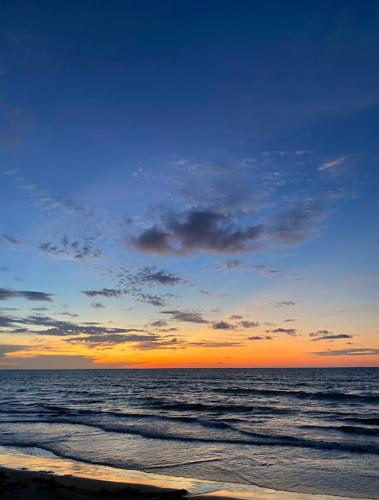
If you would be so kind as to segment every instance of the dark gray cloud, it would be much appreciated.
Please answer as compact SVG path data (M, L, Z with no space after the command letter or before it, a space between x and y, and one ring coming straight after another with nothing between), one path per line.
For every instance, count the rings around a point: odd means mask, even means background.
M288 335L292 335L292 336L297 334L297 330L292 328L284 328L278 327L280 328L277 328L269 331L272 333L283 333Z
M231 253L252 250L252 244L263 234L263 225L248 226L243 228L237 227L231 218L219 212L193 209L186 213L183 217L172 215L166 217L162 223L162 227L154 226L145 230L132 240L134 247L144 252L167 253L188 253L204 250L223 253Z
M296 318L288 318L283 321L285 322L294 322L299 320Z
M96 303L91 303L90 306L95 309L105 308L106 307L102 304L98 302L94 302Z
M3 331L3 333L26 333L44 336L55 336L70 337L84 335L101 336L136 333L148 333L145 329L133 328L115 328L105 327L95 322L85 323L75 323L71 321L62 321L48 316L36 315L32 315L22 318L0 316L0 328L15 328L11 331ZM39 328L37 329L26 329L25 326ZM22 328L18 327L22 324Z
M11 326L15 323L15 319L9 316L6 316L0 315L0 328L4 328L13 327Z
M169 287L182 283L187 283L184 279L175 273L154 267L146 266L136 272L132 272L122 266L117 273L107 269L108 274L115 280L115 287L109 288L104 288L100 290L86 290L81 292L90 297L100 296L108 298L118 298L124 295L129 295L139 302L146 303L158 307L166 307L168 298L176 297L175 295L167 293L163 294L152 294L146 292L146 287L164 286Z
M104 288L100 290L86 290L82 291L82 293L89 297L93 297L100 296L107 298L111 298L120 297L123 293L121 290L117 289Z
M84 238L82 241L78 240L70 241L68 237L66 236L56 242L45 242L40 244L39 247L42 251L55 256L64 257L77 260L84 260L91 258L100 257L102 251L95 247L95 238L93 237Z
M158 253L168 253L172 250L170 246L170 242L171 238L170 234L164 230L154 226L145 230L132 240L134 245L136 248L145 252Z
M241 327L246 329L255 328L261 325L260 324L260 323L256 321L252 321L244 320L245 321L241 321L239 324Z
M263 340L272 340L272 337L267 335L265 336L254 336L248 337L248 340L254 340L252 341Z
M317 337L312 339L312 341L332 340L345 339L350 339L354 337L350 334L346 334L342 333L340 334L331 334Z
M329 350L316 352L312 353L319 356L362 356L379 355L379 348L348 348L347 349Z
M198 323L208 323L208 321L202 317L201 313L194 311L167 310L165 311L161 311L161 314L165 314L170 315L172 320L183 322Z
M10 268L5 266L0 266L0 272L6 272L10 271Z
M164 349L173 350L182 349L186 347L185 343L179 339L175 337L171 338L162 338L150 341L144 341L137 344L135 348L139 350L166 350Z
M143 293L140 293L137 300L140 302L149 304L158 307L165 307L167 304L166 300L164 295L162 296Z
M332 340L330 341L341 339L350 339L354 337L350 334L344 333L337 334L333 332L326 330L317 330L319 331L309 333L309 336L312 337L312 341Z
M52 302L52 294L36 291L22 291L11 289L0 288L0 301L12 299L17 298L22 298L31 301L45 301Z
M163 328L167 326L168 325L167 321L163 320L156 320L151 322L151 326L159 328Z
M20 241L13 237L8 235L8 234L3 233L0 237L0 243L2 240L13 245L21 245L21 241Z
M225 321L220 321L213 323L213 324L212 328L218 330L218 329L225 330L231 330L236 328L237 327L233 324L229 323Z
M234 315L236 314L230 316L231 321L232 320L242 320L243 318L243 316L239 315Z
M166 285L170 286L179 284L184 282L183 278L176 274L166 270L158 269L154 267L145 267L134 275L131 279L137 284L143 285L145 284L150 285Z

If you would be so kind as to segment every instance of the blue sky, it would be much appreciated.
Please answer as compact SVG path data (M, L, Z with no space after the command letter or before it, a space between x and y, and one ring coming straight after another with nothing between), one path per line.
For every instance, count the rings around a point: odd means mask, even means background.
M166 1L128 2L4 2L0 24L0 171L0 319L0 365L6 368L49 366L55 356L65 366L144 366L192 366L199 355L204 366L309 365L378 364L378 144L379 70L378 66L379 12L377 1L282 2ZM24 292L42 292L41 297Z

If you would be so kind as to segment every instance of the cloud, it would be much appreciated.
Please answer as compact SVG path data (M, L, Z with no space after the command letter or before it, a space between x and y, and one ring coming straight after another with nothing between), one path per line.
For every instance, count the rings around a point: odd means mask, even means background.
M265 335L267 336L254 336L248 337L248 340L254 340L252 341L263 340L272 340L272 338L273 337Z
M138 297L138 301L141 302L145 303L158 307L165 307L167 304L165 300L164 296L153 295L151 294L140 293Z
M157 285L166 285L171 286L179 284L184 282L183 278L169 271L165 270L158 270L154 267L145 267L133 276L131 280L136 284L140 284L142 285L146 284Z
M379 355L379 348L347 348L349 349L330 350L324 351L316 352L312 353L319 356L364 356Z
M344 339L349 339L353 338L353 335L345 333L337 334L334 333L327 330L318 330L317 332L313 332L309 333L309 337L313 337L311 341L333 340Z
M93 237L86 238L82 241L76 240L72 241L65 235L62 239L57 242L47 242L39 244L39 249L51 255L77 260L85 260L89 258L95 258L100 256L102 251L94 247L95 238Z
M172 250L170 246L170 234L161 229L156 227L152 227L145 230L137 237L133 239L133 243L136 248L144 252L159 253L168 253Z
M34 335L47 336L53 336L72 337L84 335L104 336L135 333L142 334L150 333L144 329L136 328L111 328L103 326L96 322L88 323L75 323L71 321L65 321L57 320L48 316L33 315L22 318L0 316L0 328L15 328L11 331L3 331L3 333L26 333ZM26 329L25 326L30 327L37 327L40 329ZM19 328L20 324L24 328Z
M120 297L121 296L123 292L118 289L114 289L104 288L100 290L86 290L81 292L89 297L93 297L100 296L108 298Z
M276 239L286 244L296 244L302 242L314 234L318 228L322 219L325 216L323 210L318 206L309 203L302 206L290 208L285 212L276 216L267 231Z
M218 330L218 329L225 330L231 330L236 328L237 327L233 324L223 321L214 322L212 328Z
M343 334L334 334L326 335L311 339L313 340L311 341L329 340L346 339L350 339L354 337L350 334L345 334L341 333Z
M13 237L10 236L4 233L0 237L0 243L3 239L4 240L7 242L12 244L13 245L17 245L17 246L21 245L21 242Z
M106 307L102 304L98 302L94 302L96 303L91 303L90 306L95 309L105 308Z
M168 325L166 321L164 320L157 320L152 322L151 321L151 326L159 328L163 328L167 326Z
M296 329L290 328L283 328L279 327L279 328L274 329L269 332L274 333L283 333L289 335L296 335L297 331Z
M4 316L0 315L0 328L5 328L12 327L13 323L15 323L15 322L14 318L8 316Z
M1 364L8 368L31 369L60 369L93 368L99 368L99 364L90 357L81 355L62 355L55 354L51 355L39 355L24 357L11 356L13 357L7 359ZM109 364L104 367L114 367L116 368L121 366L120 364L116 365Z
M242 266L242 261L238 259L227 259L224 264L226 269L234 269L238 268Z
M21 291L10 289L0 288L0 301L5 300L16 298L22 298L31 301L43 301L52 302L52 294L36 291Z
M159 340L159 336L152 334L122 334L110 333L105 335L90 335L83 337L74 338L69 340L70 343L82 343L95 345L99 346L104 345L115 345L125 343L152 342Z
M189 311L171 310L167 310L165 311L161 311L161 314L165 314L170 315L172 320L183 322L198 323L208 323L208 321L204 319L200 313L195 311Z
M260 323L255 321L250 321L244 320L239 323L241 327L245 328L246 329L254 328L260 326Z
M14 345L4 344L0 344L0 359L4 357L7 353L20 351L23 350L27 349L28 346L22 345Z
M137 344L135 348L139 350L158 350L166 349L175 350L179 348L184 348L186 347L184 342L180 340L175 337L168 339L158 339L151 341L144 341Z
M222 253L231 253L252 250L251 245L263 234L263 225L248 226L244 228L236 227L231 218L219 212L208 210L200 210L192 209L182 217L172 215L166 218L162 227L154 226L145 230L132 240L134 247L144 252L163 253L177 253L182 254L199 252L203 250Z
M347 156L339 156L335 158L324 162L320 165L318 171L323 172L340 166L347 161Z
M297 302L288 300L284 300L282 301L278 301L274 303L274 306L277 307L282 307L293 306L297 304Z
M190 346L208 348L220 348L231 347L240 346L241 344L240 342L234 341L200 341L198 342L193 342L189 343Z

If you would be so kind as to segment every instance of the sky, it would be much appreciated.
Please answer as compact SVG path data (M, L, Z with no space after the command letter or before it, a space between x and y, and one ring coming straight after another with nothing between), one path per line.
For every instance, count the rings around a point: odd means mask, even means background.
M379 366L379 234L378 227L379 147L379 4L374 1L283 1L165 0L60 2L4 0L0 20L0 369L69 368L292 367Z

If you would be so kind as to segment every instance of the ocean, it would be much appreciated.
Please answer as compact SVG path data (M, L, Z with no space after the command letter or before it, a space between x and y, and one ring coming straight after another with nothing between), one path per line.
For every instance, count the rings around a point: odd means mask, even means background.
M184 477L249 484L281 490L379 499L379 368L341 368L337 369L215 369L0 371L0 445L14 447L26 453L70 458L85 462Z

